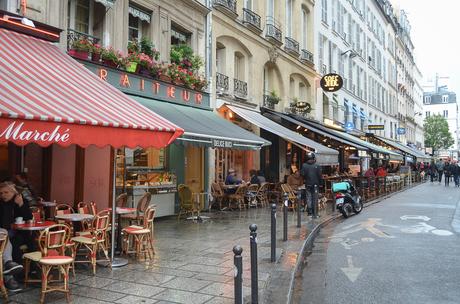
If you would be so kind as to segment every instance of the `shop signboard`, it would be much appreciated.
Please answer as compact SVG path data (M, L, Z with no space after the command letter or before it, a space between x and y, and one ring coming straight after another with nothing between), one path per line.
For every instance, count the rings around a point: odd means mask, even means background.
M90 62L81 61L85 66L88 69L93 72L102 80L107 82L116 88L125 93L153 99L163 101L199 108L206 109L210 109L210 97L208 93L193 90L180 86L160 81L157 79L147 78L140 75L130 73L107 67L94 64Z
M233 142L228 140L214 139L212 141L212 148L232 148L233 146Z
M347 122L344 127L346 127L344 128L348 131L350 131L354 129L354 123L352 122Z
M398 128L397 129L397 134L400 135L405 135L406 131L405 128L400 128L402 127Z
M341 89L343 85L343 81L342 77L338 74L332 73L330 73L323 76L320 81L320 85L322 89L326 92L335 92Z
M384 130L384 125L380 125L380 124L378 125L369 125L367 126L368 130Z

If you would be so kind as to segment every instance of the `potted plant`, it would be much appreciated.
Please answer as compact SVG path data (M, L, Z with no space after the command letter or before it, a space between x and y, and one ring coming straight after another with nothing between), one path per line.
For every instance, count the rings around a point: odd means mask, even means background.
M280 98L277 94L275 90L271 90L269 93L269 95L267 97L267 102L268 102L274 105L278 104L280 100Z
M120 65L122 56L118 51L116 51L111 47L108 48L103 50L101 54L101 58L104 64L110 67L116 68Z
M207 88L207 81L204 77L200 75L195 78L194 89L200 91L202 91L206 86Z
M139 51L139 46L137 42L135 41L129 41L128 44L127 48L128 54L134 53L138 53Z
M184 85L185 83L184 81L187 75L187 73L188 71L184 69L180 66L176 64L172 64L168 66L167 74L171 79L174 84L179 85Z
M170 56L170 62L178 65L185 69L190 70L196 73L203 65L203 61L200 56L195 55L192 48L187 45L175 45L171 47Z
M101 45L96 43L97 44L93 44L92 47L91 54L92 52L92 61L97 62L99 62L101 57L101 52L102 54L103 49Z
M171 78L168 73L169 67L162 67L158 70L157 74L157 78L161 81L169 83L171 83Z
M90 51L91 53L92 47L92 43L86 38L82 37L72 43L69 51L69 55L79 59L86 60L88 60L89 56Z
M140 53L138 56L139 60L139 64L140 68L139 69L139 73L145 76L150 76L152 65L153 67L153 61L151 57L143 53Z
M132 73L136 73L138 72L140 67L139 64L140 60L139 59L139 55L136 53L129 53L127 57L124 58L124 62L126 66L125 70L128 72Z
M160 55L159 51L155 49L154 45L150 40L145 37L142 37L141 39L139 48L141 53L143 53L149 56L156 61L158 61L160 56Z

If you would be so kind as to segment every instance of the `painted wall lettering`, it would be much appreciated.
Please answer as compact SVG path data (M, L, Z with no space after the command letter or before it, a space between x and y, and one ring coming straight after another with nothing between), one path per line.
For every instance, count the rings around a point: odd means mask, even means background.
M122 74L121 77L120 81L120 85L124 87L128 87L132 86L130 84L129 78L127 74Z
M186 102L188 102L190 99L190 92L186 90L183 90L182 95L183 100Z
M198 93L196 93L195 96L195 103L197 104L201 104L203 99L203 95Z
M101 68L100 70L99 68L98 74L101 80L106 81L107 81L107 74L108 74L107 70Z
M169 98L175 98L175 94L176 88L172 86L169 86L167 89L167 94Z

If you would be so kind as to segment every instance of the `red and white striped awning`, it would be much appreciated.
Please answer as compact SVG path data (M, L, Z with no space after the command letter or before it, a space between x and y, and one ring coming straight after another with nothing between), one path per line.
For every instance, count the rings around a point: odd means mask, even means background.
M12 142L18 145L36 143L42 146L57 144L64 146L75 144L84 147L88 145L122 147L163 147L169 144L183 133L182 129L148 109L99 78L65 53L52 43L19 33L0 28L0 142Z

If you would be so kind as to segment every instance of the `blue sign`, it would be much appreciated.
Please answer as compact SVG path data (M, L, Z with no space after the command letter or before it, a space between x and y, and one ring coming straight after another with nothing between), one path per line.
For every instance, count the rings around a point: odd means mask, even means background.
M353 130L354 128L355 127L353 122L347 122L344 127L345 127L346 130L349 131Z
M397 134L400 135L405 135L406 133L406 132L405 128L397 128Z

